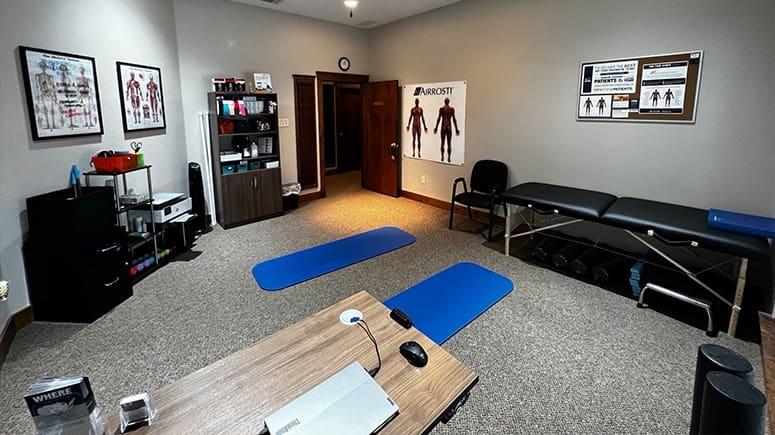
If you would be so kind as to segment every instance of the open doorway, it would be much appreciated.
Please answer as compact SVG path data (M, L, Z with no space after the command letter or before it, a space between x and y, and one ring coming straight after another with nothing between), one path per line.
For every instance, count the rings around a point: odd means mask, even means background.
M393 196L400 196L400 147L398 143L399 123L398 118L397 81L369 83L368 76L363 75L317 72L315 76L294 75L295 100L296 104L298 176L304 190L319 187L319 191L305 194L308 199L326 197L326 175L353 172L360 175L362 187Z
M342 83L326 82L322 84L323 130L325 165L325 174L329 175L362 169L363 128L362 118L363 92L361 83Z

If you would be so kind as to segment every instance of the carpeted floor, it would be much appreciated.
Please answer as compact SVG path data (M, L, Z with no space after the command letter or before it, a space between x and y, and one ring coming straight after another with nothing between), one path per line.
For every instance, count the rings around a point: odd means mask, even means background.
M652 311L637 309L631 300L504 255L482 246L481 235L447 230L447 212L403 198L395 199L358 188L358 172L331 177L328 197L308 204L281 217L228 230L218 228L198 240L194 249L202 254L190 261L172 262L135 286L133 297L91 325L33 323L18 334L0 374L0 433L30 433L34 429L22 396L29 385L42 375L89 375L99 404L112 411L122 396L157 389L363 289L381 301L455 263L470 260L507 276L515 283L514 291L443 345L481 376L470 399L448 425L440 424L434 432L456 434L493 433L684 433L688 432L696 352L700 343L711 342L731 347L750 359L756 370L758 387L762 389L760 347L722 335L709 339L702 331ZM249 271L256 262L384 225L395 225L417 236L415 244L277 292L260 291Z

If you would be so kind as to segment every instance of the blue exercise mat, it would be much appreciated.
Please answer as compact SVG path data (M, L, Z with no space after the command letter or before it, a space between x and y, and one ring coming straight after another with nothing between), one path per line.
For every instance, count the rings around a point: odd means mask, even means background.
M385 301L384 305L391 309L398 308L410 317L415 327L435 342L440 345L476 318L510 292L514 286L510 279L474 263L464 262L454 265L409 288Z
M763 237L766 238L775 239L775 218L746 214L724 210L716 209L710 209L708 216L708 224L710 227L740 233Z
M395 227L382 227L376 229L303 250L262 262L253 267L252 272L254 277L262 289L271 291L279 290L388 252L415 242L414 236Z

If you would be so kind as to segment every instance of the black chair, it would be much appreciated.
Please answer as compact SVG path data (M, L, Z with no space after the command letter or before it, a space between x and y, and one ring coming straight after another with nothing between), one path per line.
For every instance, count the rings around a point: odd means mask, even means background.
M498 197L506 188L508 176L508 168L503 162L491 160L480 160L475 163L470 178L471 191L470 192L463 177L455 179L453 185L449 224L449 229L452 229L455 203L459 203L467 206L469 219L473 220L471 207L489 210L488 241L492 240L492 234L495 205L500 204ZM464 193L457 193L457 187L459 182L463 183Z

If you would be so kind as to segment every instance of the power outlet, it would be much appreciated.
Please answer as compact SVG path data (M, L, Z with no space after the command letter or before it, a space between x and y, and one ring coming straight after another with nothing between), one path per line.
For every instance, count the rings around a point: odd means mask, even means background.
M278 121L278 126L282 128L285 127L289 127L289 119L287 118L279 118Z
M426 185L427 183L427 177L423 175L422 177L421 175L421 184Z

